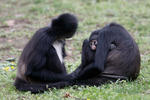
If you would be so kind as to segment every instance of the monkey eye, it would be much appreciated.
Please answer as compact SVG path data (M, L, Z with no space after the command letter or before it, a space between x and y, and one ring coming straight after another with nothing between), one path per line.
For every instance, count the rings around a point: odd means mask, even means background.
M97 45L97 40L93 40L94 45Z
M90 46L94 45L93 44L92 40L90 43Z

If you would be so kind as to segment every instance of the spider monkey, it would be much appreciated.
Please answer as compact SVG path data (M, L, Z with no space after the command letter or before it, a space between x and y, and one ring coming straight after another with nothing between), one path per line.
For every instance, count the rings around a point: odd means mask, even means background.
M16 77L14 85L18 90L23 91L30 91L34 93L41 91L47 90L46 85L48 83L52 83L62 81L70 80L71 78L72 77L68 76L64 65L64 61L63 60L66 55L64 45L65 47L65 40L66 38L70 38L75 34L78 24L77 18L73 15L68 13L64 13L53 19L50 26L47 26L36 31L32 38L31 39L27 44L23 50L18 62L17 74ZM41 89L41 87L45 87Z
M73 73L79 72L75 75L78 81L74 84L78 85L80 84L87 85L100 85L104 83L104 80L108 82L109 81L115 81L119 79L128 80L134 80L138 77L140 69L140 63L141 61L139 49L135 41L134 40L124 27L118 24L114 23L110 23L110 24L99 30L93 31L89 39L84 41L82 49L82 62L80 67L74 72ZM97 67L95 68L100 71L97 73L99 71L92 71L91 73L90 69Z

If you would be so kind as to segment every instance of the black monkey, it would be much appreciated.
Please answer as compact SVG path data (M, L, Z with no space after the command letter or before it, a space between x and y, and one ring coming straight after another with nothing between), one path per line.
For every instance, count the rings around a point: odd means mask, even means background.
M136 43L132 37L130 35L125 28L120 25L115 23L112 23L99 30L93 31L89 39L84 40L84 42L82 48L82 60L81 64L75 71L70 74L74 77L74 80L72 80L68 82L59 82L54 84L48 87L64 88L63 87L71 85L79 85L100 86L101 84L108 83L112 81L113 82L117 81L118 79L123 80L130 80L130 81L134 80L138 77L140 69L140 54L139 49ZM96 50L94 50L91 46L92 44L96 45Z
M99 34L98 41L99 45L97 46L95 60L95 66L101 68L99 69L104 69L102 73L116 75L120 76L124 76L128 78L130 80L135 80L139 74L140 68L140 63L141 61L140 54L138 46L135 41L124 27L120 25L115 23L112 23L100 30L94 32L98 32ZM111 47L110 44L115 44L116 48L111 51L109 51ZM103 63L105 64L102 64Z
M62 81L70 80L71 78L72 77L68 76L64 65L63 58L66 56L64 47L65 45L65 40L66 38L70 38L75 34L78 24L77 18L73 15L68 13L65 13L52 20L51 25L40 29L35 33L31 39L27 44L24 49L20 57L18 64L18 68L16 77L14 85L15 85L16 89L20 90L21 91L27 91L36 92L40 91L42 85L45 88L42 88L42 91L46 90L46 87L45 87L47 83L52 83Z
M96 81L100 81L102 77L102 79L106 78L106 80L110 78L115 79L113 80L122 79L135 80L137 77L139 73L140 69L140 54L139 49L136 43L132 37L130 35L125 28L120 25L115 23L112 23L99 30L94 31L91 35L88 42L88 40L86 40L84 41L82 53L83 54L82 57L84 57L82 61L83 65L85 64L85 66L82 66L83 69L80 70L77 76L78 76L79 79L85 79L85 80L90 78L92 77L87 74L83 74L85 73L83 70L87 69L89 70L93 68L90 66L96 67L102 72L98 74L97 73L96 77L101 77L96 79L98 80ZM92 42L93 42L93 39L95 44L96 42L97 48L96 46L96 51L91 51L92 49L91 44L89 47L88 44ZM97 83L94 84L94 80L91 85L96 85ZM95 39L97 36L97 42L94 41L96 41ZM88 84L90 83L85 83L84 81L84 84ZM82 78L80 75L81 72ZM94 74L92 72L90 73ZM92 78L95 79L95 77ZM85 71L88 72L87 70ZM85 48L84 46L85 44ZM92 61L92 65L91 63Z

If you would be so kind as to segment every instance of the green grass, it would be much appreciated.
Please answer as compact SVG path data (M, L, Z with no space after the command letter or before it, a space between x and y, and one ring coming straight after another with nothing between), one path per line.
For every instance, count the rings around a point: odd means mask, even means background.
M150 15L149 11L150 7L150 0L1 0L0 7L0 100L36 100L61 100L65 99L72 100L150 100ZM68 87L64 89L56 90L58 89L51 90L44 93L35 95L28 92L21 92L17 91L13 85L14 79L16 75L16 63L23 48L27 42L38 28L40 28L49 24L51 19L56 16L65 12L69 12L74 14L78 17L79 21L79 27L76 35L71 39L67 40L67 44L66 48L69 55L66 59L66 65L68 72L72 72L80 63L81 50L81 46L84 39L89 37L90 33L95 30L101 28L107 24L111 22L116 22L123 25L131 34L134 38L138 44L140 49L141 55L141 71L139 76L137 80L133 82L119 82L111 84L104 85L99 87ZM2 67L8 68L14 65L15 69L10 71L5 71ZM15 63L5 61L6 59L11 58L16 58ZM69 93L72 97L64 98L65 93ZM13 21L13 25L10 25L10 21Z

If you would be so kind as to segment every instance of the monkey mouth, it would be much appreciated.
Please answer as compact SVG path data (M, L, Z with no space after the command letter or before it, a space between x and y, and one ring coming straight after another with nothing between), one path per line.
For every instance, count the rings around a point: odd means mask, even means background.
M96 50L96 46L92 46L92 50Z

